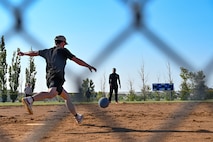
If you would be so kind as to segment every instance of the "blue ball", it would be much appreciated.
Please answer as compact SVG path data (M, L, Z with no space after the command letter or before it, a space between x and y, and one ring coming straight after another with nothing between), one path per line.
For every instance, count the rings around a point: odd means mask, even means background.
M101 108L105 108L108 107L109 103L109 102L108 98L104 97L103 97L99 99L98 104Z

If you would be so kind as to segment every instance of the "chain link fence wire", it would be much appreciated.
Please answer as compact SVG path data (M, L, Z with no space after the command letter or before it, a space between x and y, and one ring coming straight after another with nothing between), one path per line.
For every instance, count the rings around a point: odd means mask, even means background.
M168 44L167 44L166 40L162 39L154 31L150 30L148 25L144 22L146 18L144 14L146 9L147 3L152 4L153 0L120 0L117 4L121 4L126 7L126 9L131 11L132 19L129 20L129 25L125 28L119 33L106 45L102 49L92 60L91 64L98 68L102 67L101 66L109 56L119 50L122 50L120 45L124 43L131 36L136 33L143 35L159 50L166 55L179 66L183 66L193 71L196 67L188 62L187 57L182 56L180 53L173 51L174 47ZM24 39L35 47L39 47L41 49L46 47L39 41L41 40L37 37L34 37L33 34L26 30L25 25L29 21L26 21L26 14L31 6L36 6L35 3L40 1L36 0L23 0L17 7L7 0L1 0L0 5L9 13L13 23L12 26L0 35L4 35L6 39L14 38L14 35L18 36ZM46 121L46 125L40 127L34 131L33 135L27 137L24 141L39 141L53 129L55 125L60 125L60 120L56 119L54 122L50 121ZM181 115L186 118L200 103L196 103L190 104L186 103L180 108L175 113L174 111L175 115ZM160 131L165 131L169 127L171 131L176 128L183 120L181 116L181 118L173 120L162 125ZM160 141L158 140L165 141L169 134L167 133L154 133L147 142ZM204 72L207 73L207 77L212 74L213 67L211 66L213 62L213 57L204 67ZM7 131L0 128L0 137L1 141L8 141L12 141L6 137ZM79 74L75 74L76 86L78 89L81 85L81 74L88 74L85 72ZM121 133L117 133L121 141L125 141L127 136L129 141L134 141L129 134L124 138ZM110 114L105 113L105 118L110 120L112 118ZM57 110L57 115L63 115L63 110ZM116 124L120 124L114 120L112 122ZM190 110L186 111L188 107L192 107ZM69 116L71 115L64 115L64 118ZM126 130L133 131L135 130L129 130L127 127ZM74 73L69 69L72 74ZM87 110L90 112L92 110ZM49 117L54 117L53 115ZM101 119L100 117L96 119Z

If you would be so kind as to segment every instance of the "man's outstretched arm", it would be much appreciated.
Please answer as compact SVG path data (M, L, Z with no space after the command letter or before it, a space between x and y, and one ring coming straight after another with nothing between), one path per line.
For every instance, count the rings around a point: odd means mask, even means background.
M88 67L88 69L92 72L93 69L96 73L96 68L95 68L92 66L88 64L82 60L76 57L72 57L74 58L70 59L79 65L83 66Z
M17 53L17 55L22 56L26 55L29 56L38 56L38 54L39 56L38 51L34 51L24 52L21 52L21 51Z

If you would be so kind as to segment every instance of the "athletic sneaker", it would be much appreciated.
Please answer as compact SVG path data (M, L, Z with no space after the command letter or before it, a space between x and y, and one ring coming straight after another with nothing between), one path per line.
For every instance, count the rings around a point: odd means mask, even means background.
M75 119L78 124L80 124L83 120L83 115L79 114L78 113L76 117L75 115Z
M29 113L29 114L33 114L32 106L32 102L31 104L26 96L25 98L22 98L22 102Z

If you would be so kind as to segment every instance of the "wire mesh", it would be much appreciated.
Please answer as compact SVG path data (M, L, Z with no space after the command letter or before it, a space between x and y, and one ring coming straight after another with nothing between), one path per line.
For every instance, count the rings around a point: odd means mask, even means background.
M187 57L182 56L181 53L174 51L174 47L170 45L153 31L149 27L145 21L147 17L144 14L148 3L152 4L153 0L142 0L144 1L137 0L133 1L129 0L121 0L119 4L123 4L130 12L131 17L133 17L129 19L129 25L125 28L113 38L110 42L105 45L102 49L92 60L91 64L97 67L101 67L101 66L107 59L111 55L119 50L117 49L122 50L120 45L122 44L135 33L139 33L139 35L146 37L148 41L150 41L161 53L166 55L179 66L183 66L191 70L195 70L197 67L190 63L188 61ZM15 35L25 40L35 47L39 47L39 49L45 48L38 36L34 38L34 34L30 32L26 28L26 24L30 21L27 21L26 17L26 13L30 11L32 7L36 7L35 2L40 3L36 0L23 0L18 6L7 0L1 0L0 4L10 15L11 25L5 32L1 33L3 35L8 39L14 38ZM52 129L53 129L52 125L45 125L35 130L34 134L23 141L32 141L30 140L38 141L48 133ZM212 57L203 67L204 71L206 72L206 76L210 76L213 69L211 65L213 61ZM162 134L157 134L152 136L148 141L151 142L160 140L164 141L167 135L166 133ZM186 112L186 108L189 107L187 103L174 113L177 115L181 114L186 116L190 115L190 111ZM178 119L172 120L167 123L170 124L171 129L174 128L180 124L182 120ZM75 79L76 85L76 89L80 87L81 80L81 76L78 74L75 74L76 78ZM5 135L0 135L2 141L11 141L4 136ZM192 107L191 111L197 107L200 103L197 103L190 107ZM110 114L105 113L107 119L112 119ZM5 134L8 132L4 130L0 130L0 134ZM122 141L125 141L122 136L122 134L117 134ZM163 129L169 125L163 123L161 127ZM55 125L59 124L61 120L54 121ZM134 141L131 137L129 137L129 141ZM85 71L79 74L88 74ZM59 116L62 110L58 110ZM119 124L119 122L111 121L112 122ZM69 71L73 74L71 70Z

